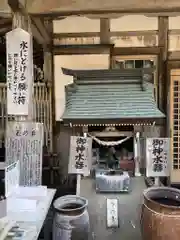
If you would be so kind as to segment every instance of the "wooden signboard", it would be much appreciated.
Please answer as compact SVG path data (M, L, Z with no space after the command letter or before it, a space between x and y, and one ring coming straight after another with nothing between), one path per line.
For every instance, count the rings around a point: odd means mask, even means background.
M42 153L44 134L43 127L43 123L27 122L9 122L7 126L6 139L6 161L7 165L11 164L19 160L20 164L20 185L27 186L36 186L41 185L42 173Z
M9 115L26 115L31 114L32 108L32 103L31 105L32 100L33 82L33 55L31 41L31 35L27 32L19 28L16 28L6 34L6 48L7 54L6 52L7 60L7 111Z
M149 177L165 177L170 175L169 157L170 153L170 139L168 138L147 138L146 141L146 176Z
M71 136L70 153L69 162L68 173L73 174L81 174L86 176L89 175L91 167L92 155L92 139L87 137L73 136Z

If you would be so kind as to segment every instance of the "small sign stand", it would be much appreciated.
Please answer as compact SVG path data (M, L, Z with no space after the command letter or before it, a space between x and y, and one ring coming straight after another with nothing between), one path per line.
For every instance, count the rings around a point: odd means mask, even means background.
M157 187L161 185L160 181L160 177L168 177L170 174L170 168L169 164L170 154L170 139L168 138L160 138L156 137L158 138L147 138L146 141L146 176L149 177L153 177L155 180L154 186L158 186Z
M118 211L118 199L116 198L113 199L107 198L107 206L106 204L107 210L107 227L110 228L115 228L119 227Z
M81 176L88 176L90 173L90 169L91 165L90 162L92 158L92 139L87 137L87 133L85 133L84 132L83 137L79 136L72 136L71 138L71 142L70 147L71 145L69 160L68 173L71 174L76 174L77 178L76 193L76 195L80 195L81 181Z

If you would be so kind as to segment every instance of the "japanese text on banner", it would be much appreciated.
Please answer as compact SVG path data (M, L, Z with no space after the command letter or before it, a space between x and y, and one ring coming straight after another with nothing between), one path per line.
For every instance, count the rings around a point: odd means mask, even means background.
M167 138L147 138L146 151L146 173L147 177L154 177L169 176L169 162L168 164L169 156L169 139Z
M90 138L80 137L72 136L71 139L71 143L69 163L69 168L68 172L71 173L79 174L88 175L90 170L92 158L92 139Z
M7 106L8 114L17 115L28 115L29 109L30 109L29 104L31 104L30 98L32 91L33 82L32 67L33 62L32 61L31 42L31 38L30 34L19 28L18 28L6 34L7 56L7 100L8 98Z

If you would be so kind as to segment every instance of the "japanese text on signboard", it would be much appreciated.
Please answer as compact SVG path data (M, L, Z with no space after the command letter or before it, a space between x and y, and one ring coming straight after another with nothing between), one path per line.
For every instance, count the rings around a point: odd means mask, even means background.
M9 123L7 128L6 147L6 161L8 165L15 161L20 160L20 185L41 185L42 167L42 158L43 136L43 125L40 123L35 123L27 122L29 123L21 122L17 122L13 123Z
M71 139L70 151L69 164L69 168L68 172L70 173L83 174L88 174L90 166L90 164L92 153L92 140L89 138L72 136Z
M27 60L28 54L27 56L28 50L28 42L26 41L21 41L20 44L20 77L18 85L19 96L18 97L18 104L25 104L26 99L27 83L27 78L26 80L27 73L26 75L27 67L28 67L27 64L28 64Z
M168 176L169 174L168 158L169 152L169 140L165 138L150 138L148 139L147 140L147 164L146 169L147 175L153 177L164 176Z
M29 107L29 103L31 103L30 98L31 89L33 85L33 81L32 70L31 72L33 62L31 61L32 55L30 51L30 38L31 40L30 34L21 29L18 28L6 34L7 54L7 94L8 102L7 106L8 114L17 115L28 115Z
M87 139L85 138L78 137L76 141L77 146L76 147L75 163L76 170L77 169L83 169L84 167L85 153L86 149L85 144L86 146ZM87 167L86 165L85 167Z

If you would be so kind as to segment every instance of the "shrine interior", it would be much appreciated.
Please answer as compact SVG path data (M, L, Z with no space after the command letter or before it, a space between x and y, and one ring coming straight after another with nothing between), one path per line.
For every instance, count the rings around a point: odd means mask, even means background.
M90 126L89 131L97 134L96 137L99 140L103 142L117 142L124 139L129 136L131 136L127 140L117 145L113 146L115 165L117 168L121 168L125 170L130 171L130 174L134 175L134 140L133 136L131 137L132 132L133 134L133 126L120 126L115 128L110 129L107 131L105 127L91 127ZM108 165L109 152L110 147L105 145L101 144L95 140L93 140L92 146L92 150L93 162L96 163L106 166Z
M133 137L131 137L131 138L119 145L115 146L114 147L114 148L116 152L116 157L120 160L118 161L125 160L133 160L134 155L133 144ZM99 153L99 161L103 160L107 158L107 154L108 150L109 147L100 145L95 141L93 141L92 149L98 149ZM102 140L103 141L116 141L123 140L126 136L122 137L99 137L98 139Z

